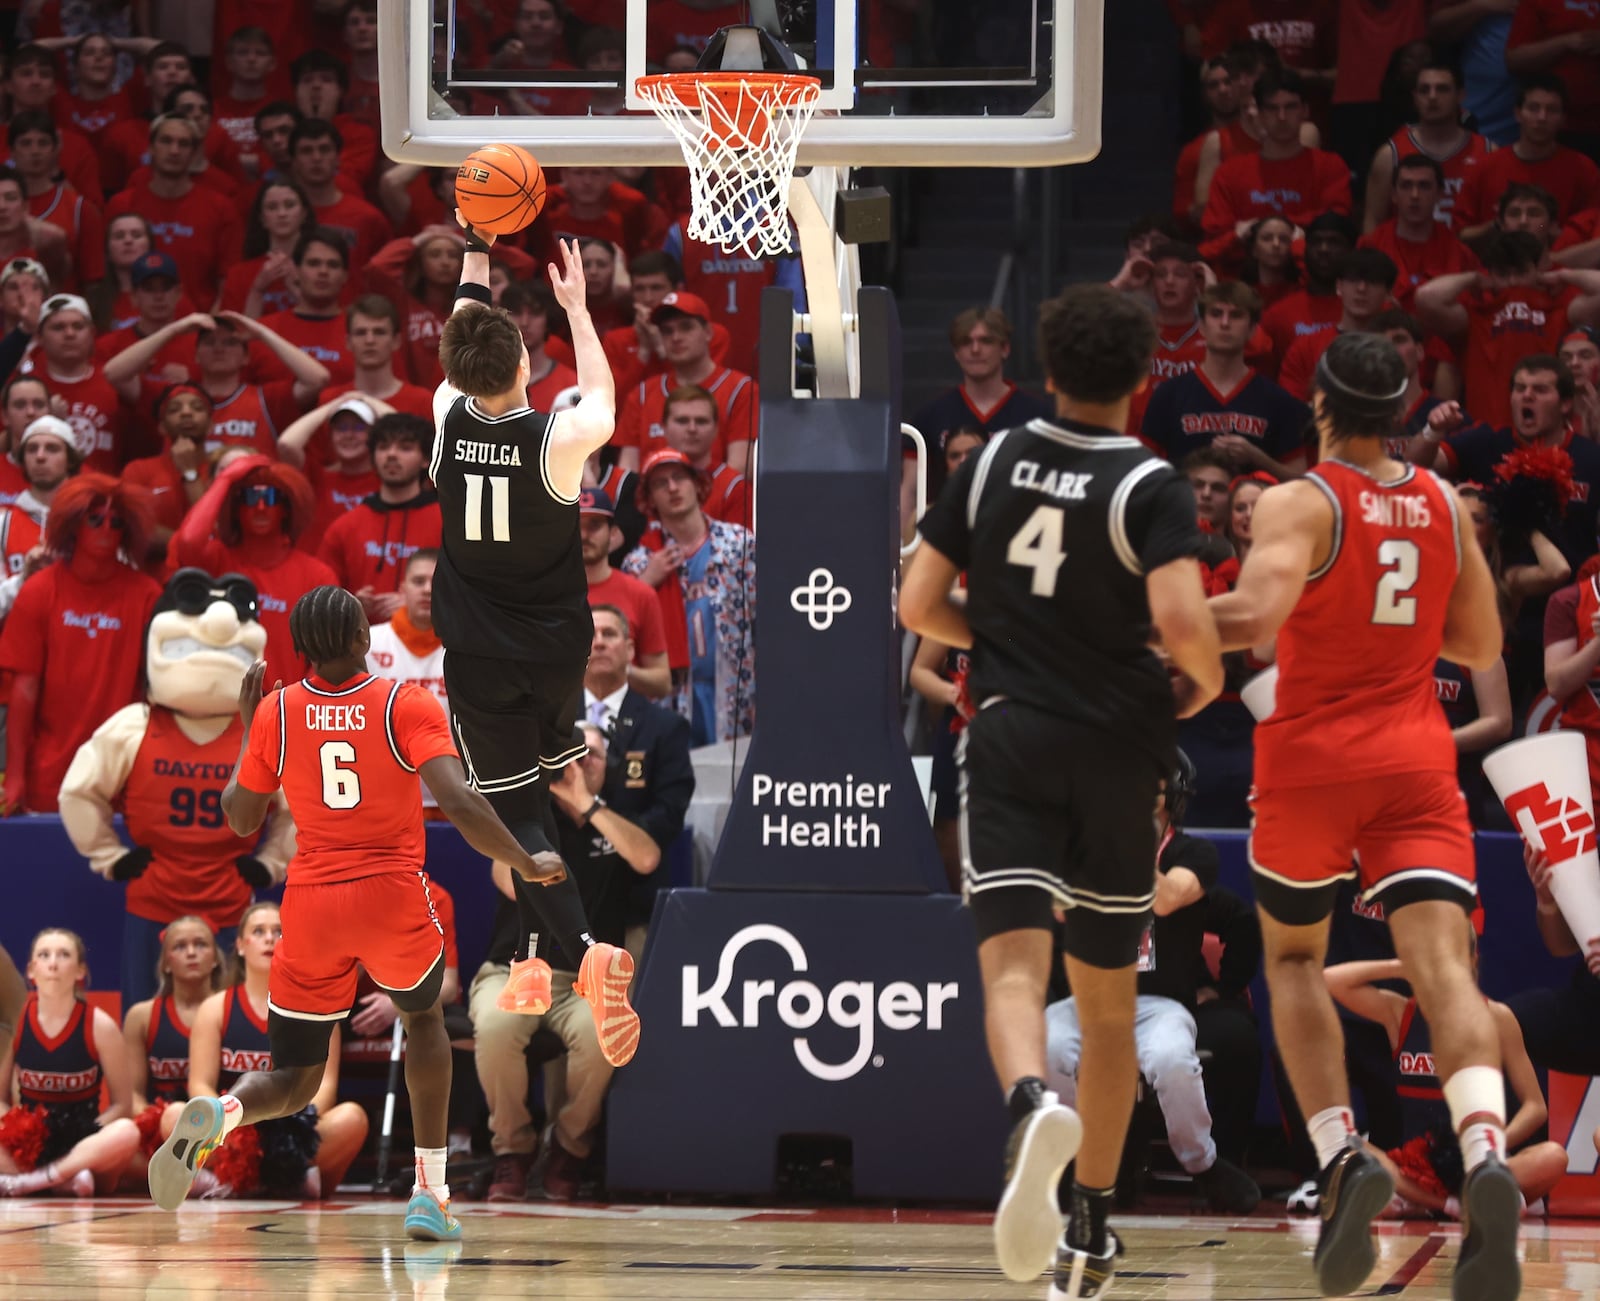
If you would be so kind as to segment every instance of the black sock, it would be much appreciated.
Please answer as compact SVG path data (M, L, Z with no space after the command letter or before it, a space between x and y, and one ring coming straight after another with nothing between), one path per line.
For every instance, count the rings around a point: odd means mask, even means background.
M1089 1189L1074 1180L1070 1200L1070 1216L1066 1232L1067 1246L1098 1256L1106 1256L1108 1249L1107 1218L1115 1188Z
M560 947L562 957L572 962L574 971L591 942L581 895L574 879L570 874L563 881L551 887L530 883L514 875L513 882L517 897L519 922L524 934L534 932L552 937Z
M1024 1119L1042 1104L1046 1087L1043 1081L1037 1077L1030 1077L1019 1078L1014 1084L1007 1100L1007 1107L1014 1124Z

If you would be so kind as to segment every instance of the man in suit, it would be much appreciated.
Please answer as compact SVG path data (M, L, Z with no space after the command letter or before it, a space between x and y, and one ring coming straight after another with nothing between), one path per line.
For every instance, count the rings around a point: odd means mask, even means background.
M606 774L598 800L649 834L663 858L681 833L695 783L690 755L690 727L679 713L656 704L628 685L628 668L634 657L632 631L625 614L614 605L600 604L591 607L595 631L585 678L585 718L607 735ZM627 946L637 961L642 950L647 926L663 873L636 873L629 884L626 914ZM553 791L559 806L561 792Z

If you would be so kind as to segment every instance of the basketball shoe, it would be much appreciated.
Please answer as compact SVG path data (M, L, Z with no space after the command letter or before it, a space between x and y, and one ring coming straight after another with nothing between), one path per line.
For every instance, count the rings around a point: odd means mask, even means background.
M193 1098L186 1103L172 1133L150 1159L147 1174L151 1197L161 1209L170 1211L178 1208L186 1198L203 1162L222 1141L224 1118L223 1105L218 1097Z
M1055 1092L1042 1092L1039 1104L1013 1127L1006 1150L1006 1182L993 1223L997 1260L1008 1279L1015 1282L1031 1282L1049 1267L1062 1229L1057 1190L1066 1166L1076 1155L1082 1138L1082 1123L1076 1111L1062 1104Z
M542 1015L549 1011L552 999L552 971L547 961L535 957L511 961L509 979L497 997L496 1004L498 1009L506 1012L530 1015Z
M1520 1269L1517 1256L1517 1240L1522 1204L1521 1194L1514 1175L1498 1155L1491 1154L1466 1177L1461 1196L1465 1232L1452 1283L1452 1301L1512 1301L1520 1292Z
M1056 1251L1054 1276L1048 1295L1048 1301L1090 1301L1107 1295L1115 1273L1115 1261L1124 1249L1113 1230L1106 1228L1106 1252L1102 1255L1071 1247L1063 1236Z
M602 1054L613 1067L624 1066L634 1057L640 1038L640 1020L628 1000L628 993L635 968L633 957L624 949L607 943L597 943L586 951L572 990L590 1005Z
M420 1241L443 1242L458 1242L462 1236L462 1225L450 1212L448 1202L441 1203L431 1190L416 1188L408 1204L404 1225L407 1236Z
M1321 1293L1325 1296L1342 1296L1355 1292L1365 1283L1376 1261L1370 1224L1388 1205L1396 1189L1392 1177L1376 1157L1367 1152L1358 1136L1352 1136L1348 1144L1318 1176L1318 1209L1322 1222L1313 1260Z

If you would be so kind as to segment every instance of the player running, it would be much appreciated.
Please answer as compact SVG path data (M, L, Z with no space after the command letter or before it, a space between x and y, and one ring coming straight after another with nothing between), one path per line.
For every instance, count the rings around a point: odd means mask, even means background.
M441 331L440 360L446 377L433 398L437 431L430 468L443 515L442 550L433 585L433 623L446 649L444 672L453 725L469 778L536 862L559 863L559 835L548 791L555 773L587 752L576 722L583 705L583 679L593 635L580 537L578 504L585 460L611 437L616 404L610 367L586 307L582 262L574 242L561 244L562 267L550 266L550 281L571 328L581 398L576 407L551 415L528 406L529 358L517 323L506 310L490 306L488 249L494 240L469 228L456 309ZM527 959L516 961L498 1003L506 1011L540 1015L550 1008L550 966L535 956L536 932L550 931L566 954L581 959L574 990L590 1004L603 1055L615 1067L631 1060L639 1040L639 1020L626 999L635 964L625 949L592 940L577 883L570 878L546 891L516 883L520 930L528 939Z
M1322 462L1304 479L1267 490L1254 507L1252 546L1234 591L1211 601L1225 651L1276 641L1280 669L1275 712L1256 729L1251 857L1277 1041L1319 1159L1321 1233L1313 1260L1323 1294L1346 1295L1363 1285L1375 1261L1369 1223L1393 1195L1393 1180L1354 1132L1338 1017L1321 973L1338 882L1359 875L1365 903L1382 903L1396 950L1433 1037L1433 1055L1467 1170L1461 1198L1466 1229L1452 1284L1454 1301L1508 1301L1518 1295L1519 1188L1505 1161L1505 1089L1499 1040L1490 1010L1473 977L1468 916L1476 897L1474 849L1449 726L1435 699L1433 662L1440 657L1472 669L1487 669L1500 656L1503 638L1491 575L1455 492L1433 474L1387 457L1382 447L1401 421L1408 376L1397 351L1382 335L1346 334L1335 340L1318 364L1314 399Z
M236 1126L297 1113L313 1099L324 1072L333 1024L346 1018L356 993L358 962L392 998L407 1028L406 1074L416 1137L416 1181L404 1224L409 1237L438 1241L459 1240L461 1225L450 1213L446 1166L451 1050L439 1000L446 960L424 867L425 839L418 776L475 850L507 862L527 881L554 881L561 866L536 864L517 844L483 797L468 785L440 704L420 686L372 677L365 667L371 632L358 599L340 588L322 585L298 599L289 618L294 649L313 665L310 677L262 697L263 661L248 671L239 698L246 740L221 799L231 827L241 836L255 835L280 784L299 832L282 904L283 935L274 953L268 995L272 1071L247 1073L222 1097L188 1101L172 1134L149 1162L149 1187L156 1204L171 1211L183 1202L204 1159Z

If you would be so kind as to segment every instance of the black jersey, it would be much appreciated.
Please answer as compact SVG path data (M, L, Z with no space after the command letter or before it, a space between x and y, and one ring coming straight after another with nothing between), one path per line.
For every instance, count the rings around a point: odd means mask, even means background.
M435 395L436 431L430 473L437 490L442 517L442 554L433 585L433 623L446 649L488 657L548 662L587 653L593 636L580 543L578 496L562 497L550 481L547 460L551 434L557 417L525 407L493 418L480 413L476 402L444 384Z
M1090 426L1036 420L998 435L958 470L918 527L928 542L968 574L967 615L974 637L969 691L977 704L1002 696L1092 726L1147 738L1152 749L1168 762L1175 735L1173 699L1166 672L1148 646L1151 628L1144 575L1168 563L1200 553L1202 542L1192 490L1184 478L1133 439Z
M13 1040L14 1065L20 1102L48 1107L69 1103L98 1102L103 1075L93 1034L93 1010L81 998L76 1001L66 1024L54 1037L47 1036L39 1020L37 993L28 997Z
M189 1064L190 1029L183 1025L176 1013L175 1001L170 995L155 998L151 1007L146 1039L147 1065L146 1096L153 1101L186 1101Z
M223 1093L245 1074L252 1072L271 1072L273 1068L268 1022L266 1018L258 1018L242 985L231 987L226 991L222 1009L221 1052L217 1089Z

